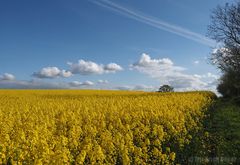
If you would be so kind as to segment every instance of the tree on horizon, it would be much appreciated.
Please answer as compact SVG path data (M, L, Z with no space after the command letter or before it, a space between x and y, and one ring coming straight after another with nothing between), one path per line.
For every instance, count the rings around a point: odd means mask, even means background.
M159 88L158 92L173 92L174 90L174 88L169 85L163 85Z

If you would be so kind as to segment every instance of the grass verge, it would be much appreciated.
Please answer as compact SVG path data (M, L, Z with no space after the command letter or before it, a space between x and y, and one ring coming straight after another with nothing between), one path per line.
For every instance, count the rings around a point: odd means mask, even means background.
M188 163L197 164L240 164L240 107L238 103L235 99L232 100L218 99L212 109L207 116L203 124L205 128L192 140L192 144L189 145L189 149L193 150L193 156L188 157Z

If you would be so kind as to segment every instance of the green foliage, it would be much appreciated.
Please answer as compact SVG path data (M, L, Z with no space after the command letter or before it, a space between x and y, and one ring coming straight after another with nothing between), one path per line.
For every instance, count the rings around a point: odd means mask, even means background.
M186 147L186 151L188 149L192 149L192 155L189 155L188 158L195 158L194 164L209 164L209 162L213 164L240 164L240 107L235 104L235 100L230 101L225 99L219 99L216 104L213 108L209 113L206 118L203 125L204 129L200 131L198 135L194 137L193 138L189 146Z
M220 93L225 97L228 98L233 97L240 96L240 73L238 73L235 71L228 70L230 71L226 72L225 73L221 78L220 83L217 88Z
M168 85L163 85L159 88L158 92L173 92L174 90L174 88Z

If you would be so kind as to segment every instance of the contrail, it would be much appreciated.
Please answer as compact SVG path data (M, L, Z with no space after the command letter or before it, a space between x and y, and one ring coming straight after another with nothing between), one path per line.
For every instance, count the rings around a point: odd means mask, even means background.
M170 32L178 35L183 37L197 42L208 46L214 47L216 44L216 42L206 37L205 36L182 27L168 23L159 19L145 14L138 11L135 11L126 7L124 7L118 4L108 0L88 0L91 2L97 5L107 9L111 10L127 17L133 19L151 26L156 28Z

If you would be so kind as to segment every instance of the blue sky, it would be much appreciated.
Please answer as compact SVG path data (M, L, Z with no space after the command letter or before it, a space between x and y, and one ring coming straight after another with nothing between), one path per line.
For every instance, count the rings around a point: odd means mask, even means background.
M25 0L0 0L0 88L85 88L153 90L163 84L170 84L177 90L194 90L207 89L214 90L219 74L215 67L211 66L207 58L217 43L205 37L210 19L211 10L217 6L225 4L227 0L201 0L196 1L188 0L153 0L149 1L145 0L67 0L43 0L39 1Z

